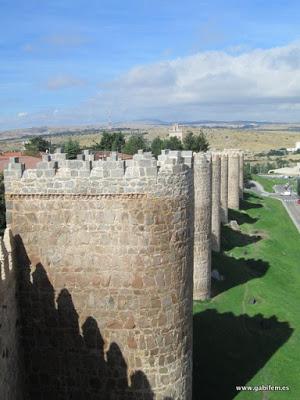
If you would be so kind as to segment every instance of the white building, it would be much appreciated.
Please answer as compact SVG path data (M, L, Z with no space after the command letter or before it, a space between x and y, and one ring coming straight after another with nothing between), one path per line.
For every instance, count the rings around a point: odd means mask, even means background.
M299 150L300 150L300 142L296 142L295 147L293 148L287 148L287 151L290 152L295 152Z
M175 124L173 124L171 129L169 131L169 137L176 137L180 140L181 140L182 142L186 135L186 132L184 132L183 127L179 127L179 124L177 123Z
M300 176L300 163L296 163L298 164L294 167L285 167L272 170L270 170L269 169L268 174L274 174L288 176Z

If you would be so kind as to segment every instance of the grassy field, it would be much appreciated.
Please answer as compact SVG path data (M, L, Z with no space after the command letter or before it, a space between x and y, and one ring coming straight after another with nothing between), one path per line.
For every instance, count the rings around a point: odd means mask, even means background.
M269 126L268 129L245 129L218 127L205 127L201 128L208 140L212 149L221 150L225 148L238 148L255 153L272 149L291 147L295 146L295 142L300 141L300 131L288 131L288 124L281 127ZM60 136L59 132L68 130L68 126L58 128L49 128L50 133L58 132L57 136L51 136L51 141L57 145L65 141L70 137L75 140L78 140L81 145L89 147L99 140L100 135L98 133L80 134ZM21 135L30 134L30 132L25 132L21 129L20 132L14 131L3 133L4 137L11 140L0 140L0 151L6 151L19 150L23 147L22 143L24 139L20 139ZM153 140L156 136L167 137L170 127L165 125L155 125L135 124L125 123L126 128L139 129L144 132L149 132L146 136L149 141ZM197 134L199 133L200 127L190 126L186 125L184 130L190 130ZM299 159L299 154L293 158ZM69 127L70 129L76 129L73 127ZM287 158L293 157L289 155Z
M261 184L264 188L264 190L271 193L274 192L273 186L276 185L283 185L289 183L293 188L295 191L296 183L295 179L291 178L292 179L276 178L267 178L257 175L253 175L252 179L256 181Z
M217 269L224 277L224 281L213 281L213 298L206 302L194 302L194 378L193 399L218 400L227 400L235 398L242 400L274 400L281 399L300 400L300 314L299 310L300 298L300 271L299 258L300 236L280 202L270 198L262 198L248 194L240 212L234 210L231 215L241 226L242 232L233 231L228 227L223 227L223 252L213 256L213 269ZM264 385L289 386L289 392L236 392L235 385L246 385L257 386Z

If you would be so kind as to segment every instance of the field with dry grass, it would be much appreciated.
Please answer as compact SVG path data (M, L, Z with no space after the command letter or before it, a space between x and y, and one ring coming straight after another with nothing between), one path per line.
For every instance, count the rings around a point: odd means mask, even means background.
M200 128L192 126L185 126L184 129L192 131L196 134L202 130L206 136L212 149L221 150L225 148L239 148L253 153L257 153L268 150L281 148L294 147L296 142L300 140L300 131L293 131L289 130L289 125L280 127L271 125L266 129L249 129L227 128L213 127L215 128ZM87 147L91 146L100 140L100 133L82 133L76 134L70 132L70 135L60 135L59 133L50 137L52 143L61 144L70 138L74 140L78 140L82 147ZM168 136L169 127L165 125L144 125L132 125L132 128L138 129L141 132L146 132L145 137L150 142L157 136L164 138ZM0 143L0 151L20 150L24 139L16 138L9 140L2 140ZM289 155L289 157L298 159L298 156ZM130 132L125 134L130 135Z

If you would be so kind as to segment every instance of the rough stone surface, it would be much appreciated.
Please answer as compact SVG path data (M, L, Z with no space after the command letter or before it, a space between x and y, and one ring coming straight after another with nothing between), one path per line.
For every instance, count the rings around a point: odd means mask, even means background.
M239 167L240 161L239 152L234 150L230 151L231 150L227 151L228 155L228 207L232 209L239 209L240 186L240 165Z
M241 151L239 154L239 195L240 199L243 199L244 185L244 153Z
M6 228L3 239L0 237L0 328L0 399L7 400L22 400L21 357L19 349L19 317L16 296L16 284L14 255L14 243L11 234L10 229Z
M212 207L212 211L211 215L212 219L211 234L212 246L212 250L218 252L220 251L221 243L221 159L219 153L212 153L212 203L211 201Z
M157 161L148 153L139 153L126 163L118 160L97 161L83 159L68 161L61 152L49 161L43 161L37 170L26 170L13 159L5 173L7 216L17 241L18 263L22 275L21 288L22 342L25 357L28 399L67 399L162 400L166 398L191 400L192 352L192 302L193 240L192 171L184 163L180 153L170 156L165 151Z
M236 220L231 220L228 225L231 229L237 231L241 231L241 229Z
M194 300L203 300L210 297L211 281L211 157L203 153L194 154L194 239L194 287L193 296Z
M228 223L228 155L222 151L221 156L221 222L224 224Z

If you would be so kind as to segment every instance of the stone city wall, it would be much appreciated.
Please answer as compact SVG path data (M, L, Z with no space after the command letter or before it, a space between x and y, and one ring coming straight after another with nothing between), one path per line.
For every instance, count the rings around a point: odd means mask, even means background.
M212 201L211 205L212 209L211 215L212 219L211 233L212 237L211 238L211 242L212 250L218 252L220 251L221 241L221 202L220 204L221 199L220 194L221 196L221 162L220 153L213 152L212 155Z
M221 220L223 224L227 224L228 222L228 155L222 151L221 156Z
M240 189L240 156L238 151L232 150L227 150L228 158L228 207L232 209L239 209Z
M21 364L21 354L19 350L19 315L16 297L15 254L14 242L9 228L6 228L3 239L0 236L0 399L11 400L22 400L22 382L21 375L22 371Z
M244 154L241 150L239 153L239 196L241 200L243 199L244 185Z
M191 399L192 347L192 301L210 298L211 272L211 249L220 250L220 217L225 224L228 220L228 208L238 208L243 186L243 154L237 150L208 154L164 150L156 161L151 154L140 151L130 160L118 160L116 154L105 160L95 161L93 155L86 151L75 160L67 160L65 154L58 151L54 154L45 156L35 169L26 169L14 157L4 172L6 193L7 221L15 238L18 270L20 278L19 315L15 297L16 281L12 266L14 242L8 229L1 245L1 276L0 299L2 307L0 334L1 358L0 398L21 400L20 391L25 399L58 398L83 398L139 400ZM21 343L26 367L25 379L26 389L21 390L20 361L17 321L21 317Z
M113 157L106 161L94 161L87 152L80 160L66 160L63 153L45 157L35 170L26 170L14 158L5 172L7 218L18 241L19 267L23 272L20 301L23 318L23 342L29 398L42 398L46 394L55 398L83 398L84 392L88 398L110 399L191 399L192 349L193 221L192 174L180 154L170 156L164 151L157 162L149 153L138 152L130 161L120 161Z
M211 213L212 209L211 204L212 197L211 184L211 157L204 153L198 153L194 155L194 241L194 287L193 296L194 300L203 300L210 297L211 277Z

